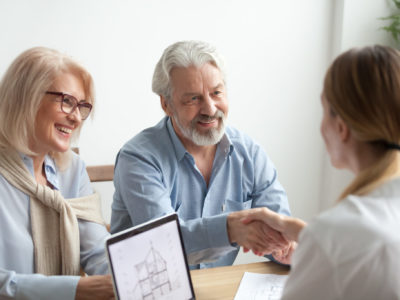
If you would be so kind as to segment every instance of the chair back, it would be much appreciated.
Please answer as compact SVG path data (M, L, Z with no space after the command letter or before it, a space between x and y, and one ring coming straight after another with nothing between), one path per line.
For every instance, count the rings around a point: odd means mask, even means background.
M97 165L95 166L87 166L86 170L89 176L91 182L96 182L113 181L114 171L114 165Z
M86 167L87 172L93 188L101 195L102 207L102 212L107 224L106 226L109 232L110 226L108 223L111 217L111 206L113 194L114 189L112 183L114 175L114 167L113 163L108 165L90 165ZM71 150L78 154L79 154L79 148L76 147Z
M91 182L96 182L113 181L114 173L114 165L110 164L111 165L105 165L87 166L86 169L89 176ZM72 147L71 150L77 154L79 154L79 147Z

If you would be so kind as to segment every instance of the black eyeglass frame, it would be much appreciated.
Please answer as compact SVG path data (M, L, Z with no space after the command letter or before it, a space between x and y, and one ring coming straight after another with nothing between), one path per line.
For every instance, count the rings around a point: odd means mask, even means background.
M89 116L92 109L92 104L91 104L87 102L80 102L73 96L69 94L61 92L47 91L46 90L46 94L61 96L61 100L56 100L54 101L60 102L61 110L68 115L73 113L77 107L81 115L81 119L84 120ZM63 101L66 95L67 96L74 101L74 104L70 112L65 111L64 108L64 103ZM89 111L86 116L83 116L80 107L84 107L88 109L89 109Z

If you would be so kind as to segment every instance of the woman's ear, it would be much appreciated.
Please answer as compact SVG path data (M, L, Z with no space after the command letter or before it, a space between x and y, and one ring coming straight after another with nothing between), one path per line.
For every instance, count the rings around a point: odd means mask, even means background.
M351 135L351 134L350 130L348 126L338 114L336 117L336 126L342 142L347 142L349 139Z

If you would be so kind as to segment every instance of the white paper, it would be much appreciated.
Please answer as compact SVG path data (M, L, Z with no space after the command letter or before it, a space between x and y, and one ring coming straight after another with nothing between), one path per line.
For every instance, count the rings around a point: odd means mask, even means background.
M234 300L277 300L281 299L282 294L284 285L288 275L263 274L255 273L245 272L240 283L239 287Z

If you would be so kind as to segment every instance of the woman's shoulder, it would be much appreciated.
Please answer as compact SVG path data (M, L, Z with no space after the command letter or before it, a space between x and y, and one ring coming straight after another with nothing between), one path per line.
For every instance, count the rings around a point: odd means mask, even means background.
M70 162L68 168L69 168L75 171L81 171L81 170L86 168L86 164L85 163L81 157L81 156L72 151L71 150L70 157Z
M72 151L70 151L67 158L64 158L64 160L62 164L56 164L57 166L57 177L61 178L64 177L78 177L82 176L83 173L86 172L86 165L82 158L79 155Z
M398 258L400 247L400 237L397 232L400 227L400 218L394 221L393 215L398 216L399 206L391 208L385 198L374 197L382 193L376 193L366 196L349 196L334 207L318 216L301 232L298 250L303 254L302 259L307 258L311 261L318 261L313 265L316 267L328 263L332 276L337 282L337 287L342 299L361 299L360 295L371 295L366 299L379 299L373 296L377 291L375 283L377 283L387 291L392 292L397 289L397 285L387 280L382 281L382 278L398 278L400 274L400 266ZM354 285L366 285L357 293ZM322 258L319 261L316 257Z
M86 169L86 164L80 156L71 151L68 164L65 169L57 171L57 176L59 183L59 189L65 198L70 198L88 195L92 193L90 182Z
M87 167L86 166L80 155L71 150L64 153L51 153L45 157L45 163L49 165L53 165L57 169L57 173L61 175L65 173L73 172L72 173L80 172Z
M398 216L400 208L400 206L390 208L385 200L380 200L373 197L352 195L348 197L329 210L321 214L311 221L304 232L305 236L309 235L327 253L333 256L335 260L343 260L349 255L354 256L361 255L367 251L374 251L380 247L393 242L396 237L395 233L400 226L400 218L392 218L393 214Z

